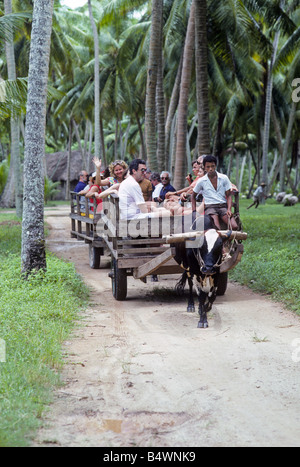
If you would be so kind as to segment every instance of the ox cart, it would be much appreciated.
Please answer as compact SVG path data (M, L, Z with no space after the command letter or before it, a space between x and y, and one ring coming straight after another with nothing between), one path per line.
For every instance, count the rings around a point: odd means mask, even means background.
M175 216L166 219L162 217L148 219L121 220L120 215L118 197L113 195L103 200L101 213L97 213L96 201L92 202L71 191L71 236L89 245L89 258L90 268L99 269L102 255L109 255L111 259L111 269L109 273L112 283L112 292L115 299L121 301L126 299L127 293L127 277L131 276L146 283L148 276L157 275L183 274L183 268L174 260L175 254L175 244L198 236L202 232L186 232L186 225L190 226L190 220L184 216ZM220 278L218 286L217 295L222 295L226 292L228 272L242 259L243 247L242 241L247 238L247 234L238 231L228 235L228 231L224 230L219 234L227 236L230 246L230 254L227 259L223 261L220 267ZM234 205L235 215L238 215L238 195L236 195Z

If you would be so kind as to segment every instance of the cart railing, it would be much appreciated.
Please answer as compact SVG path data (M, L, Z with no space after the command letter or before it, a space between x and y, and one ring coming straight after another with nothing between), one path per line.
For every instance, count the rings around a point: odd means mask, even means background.
M71 191L71 212L72 226L71 233L72 237L79 237L87 241L91 239L93 240L105 237L110 238L116 248L117 244L116 241L143 238L152 240L165 238L166 236L183 234L191 231L191 226L193 221L192 214L162 217L153 217L138 219L121 219L119 204L119 197L113 194L103 200L101 207L101 212L97 212L97 204L95 199L88 199ZM197 222L197 230L203 230L204 218L200 216ZM234 214L238 216L238 196L236 193L234 204Z

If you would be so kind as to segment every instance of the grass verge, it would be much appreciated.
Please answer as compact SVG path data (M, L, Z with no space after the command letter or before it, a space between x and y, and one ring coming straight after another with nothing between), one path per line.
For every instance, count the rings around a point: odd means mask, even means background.
M241 263L231 271L230 278L257 291L269 294L272 299L280 301L286 306L300 315L300 254L299 247L300 233L299 229L300 219L300 204L290 207L285 207L271 200L255 209L254 207L249 210L245 208L251 204L251 200L241 200L240 213L243 224L243 229L250 235L244 244L245 249Z
M0 447L13 447L28 446L39 423L41 415L51 400L53 388L60 383L59 372L63 364L62 342L68 337L78 321L80 312L87 303L88 291L72 265L64 262L49 254L47 256L47 272L43 277L39 274L25 281L20 278L21 263L20 258L21 227L17 219L10 215L0 214L0 351L2 348L0 366Z

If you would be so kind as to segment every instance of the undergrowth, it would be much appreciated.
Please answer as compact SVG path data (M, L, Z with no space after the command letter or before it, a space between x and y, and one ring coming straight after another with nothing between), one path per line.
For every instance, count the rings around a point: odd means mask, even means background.
M0 447L27 446L43 412L51 400L51 395L54 387L59 384L59 371L63 364L62 344L76 325L80 316L80 312L86 304L88 290L76 272L74 266L47 254L47 272L33 275L27 280L21 279L20 241L21 235L21 226L15 218L0 214L0 342L5 344L5 357L0 364Z
M299 230L300 212L300 204L290 207L285 207L269 200L265 205L260 205L257 209L253 208L246 211L245 207L252 203L248 200L242 200L240 211L244 230L249 234L248 238L244 243L244 252L241 263L231 271L230 277L242 284L251 287L253 290L269 294L272 299L279 301L300 315L300 255L299 246L300 234Z

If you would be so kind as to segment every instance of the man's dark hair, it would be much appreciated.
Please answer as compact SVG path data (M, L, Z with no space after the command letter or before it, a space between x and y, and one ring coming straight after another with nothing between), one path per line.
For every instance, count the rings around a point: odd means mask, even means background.
M129 172L131 176L133 174L133 170L135 170L137 171L140 164L145 165L146 165L145 161L140 159L135 159L130 163L129 168Z
M206 155L203 160L203 166L204 164L204 167L206 162L215 163L217 166L217 158L215 156L211 155Z

